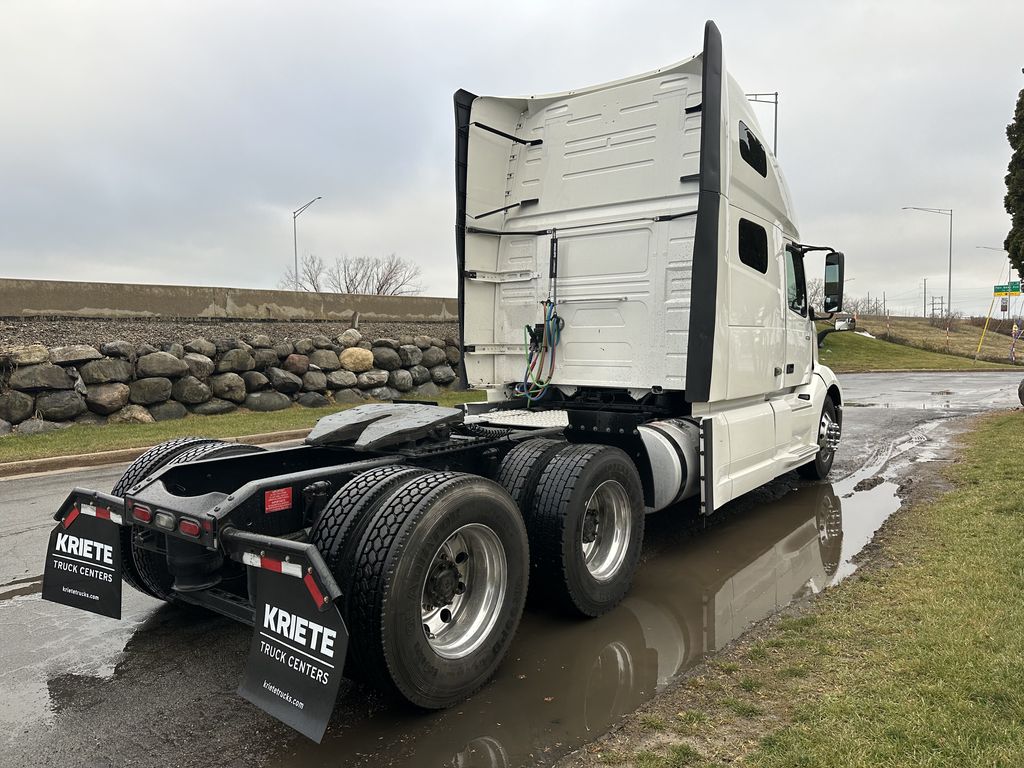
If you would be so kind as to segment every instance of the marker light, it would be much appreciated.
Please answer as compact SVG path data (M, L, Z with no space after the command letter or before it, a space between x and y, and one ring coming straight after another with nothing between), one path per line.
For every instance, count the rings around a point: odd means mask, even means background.
M150 509L146 507L138 505L134 505L132 509L132 516L134 520L144 523L148 523L152 521L152 513Z
M175 521L174 516L166 512L157 512L154 517L154 524L158 527L170 531L175 529Z
M196 521L186 518L182 518L179 523L178 527L178 531L183 534L192 537L199 537L200 533L200 526Z

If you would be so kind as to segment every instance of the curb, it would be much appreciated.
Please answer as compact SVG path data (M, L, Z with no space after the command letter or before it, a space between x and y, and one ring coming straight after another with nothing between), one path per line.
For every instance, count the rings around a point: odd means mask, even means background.
M132 461L154 446L146 446L119 450L0 463L0 479L21 475L76 468L101 466ZM227 442L260 445L305 438L309 433L310 429L297 429L273 433L267 433L235 437L219 438Z

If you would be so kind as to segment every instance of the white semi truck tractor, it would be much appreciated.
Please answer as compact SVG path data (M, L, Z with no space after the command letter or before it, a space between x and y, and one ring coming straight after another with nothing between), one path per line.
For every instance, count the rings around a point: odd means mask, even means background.
M842 427L842 395L836 376L816 358L815 311L806 300L804 256L825 250L823 314L842 309L843 254L800 242L787 188L743 91L724 70L720 32L708 21L702 53L674 66L594 87L544 96L497 98L456 92L456 237L464 384L487 390L487 401L459 409L421 403L368 404L322 418L301 447L268 451L201 438L183 438L155 447L134 462L110 493L76 487L57 511L46 557L43 598L119 619L122 582L159 600L200 605L255 627L240 694L315 740L323 737L342 675L364 680L426 709L447 708L486 684L509 649L527 599L585 618L606 613L624 599L639 561L646 513L689 509L710 516L730 500L792 470L815 480L828 475Z

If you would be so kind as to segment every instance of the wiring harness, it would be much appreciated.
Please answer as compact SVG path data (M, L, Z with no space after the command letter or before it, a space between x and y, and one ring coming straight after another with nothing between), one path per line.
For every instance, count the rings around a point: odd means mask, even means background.
M554 300L544 301L544 322L536 327L524 326L524 344L526 348L527 363L523 381L516 384L514 392L516 396L524 397L531 403L540 400L545 394L554 375L556 366L557 348L564 322L556 313Z

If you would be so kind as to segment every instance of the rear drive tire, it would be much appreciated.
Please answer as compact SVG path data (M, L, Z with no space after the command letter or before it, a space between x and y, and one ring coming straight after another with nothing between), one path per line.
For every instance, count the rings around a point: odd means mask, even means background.
M344 618L348 617L346 607L351 589L348 583L354 566L355 554L362 535L381 501L398 486L427 473L424 469L398 464L378 468L358 474L341 488L327 504L310 531L309 540L317 548L342 591L342 603L339 607Z
M551 600L567 612L592 617L603 614L618 604L628 591L640 559L644 526L644 502L641 482L637 468L626 453L615 447L591 444L565 446L549 462L541 475L533 504L526 517L532 555L531 594L536 600Z
M834 462L835 450L827 447L826 433L830 425L836 423L836 410L831 397L826 397L819 420L818 435L818 441L819 449L813 461L797 468L798 476L810 480L824 480L828 475Z
M521 442L506 455L501 464L497 480L511 496L524 515L531 507L540 476L552 456L565 446L565 442L541 438L533 438Z
M527 536L519 510L507 492L496 483L478 476L458 473L431 473L402 484L380 505L360 541L349 609L350 655L368 680L380 688L396 692L414 705L428 709L446 708L470 696L489 680L505 656L520 621L526 597L529 559Z
M126 565L130 564L133 575L138 581L138 586L129 581L132 586L155 598L170 602L175 600L173 589L174 576L169 572L166 555L141 547L136 544L129 528L122 526L122 559ZM191 439L194 441L181 447L157 467L149 467L148 472L140 473L135 481L125 486L126 490L156 470L168 466L217 458L263 452L261 447L206 439ZM130 546L124 547L126 531ZM122 572L128 572L129 568L125 567ZM120 480L115 489L122 484Z
M139 482L173 461L176 456L189 449L200 445L220 442L212 439L197 437L183 437L163 442L148 450L132 462L111 490L112 495L123 498L128 491ZM136 567L133 556L132 526L120 526L121 548L121 570L123 580L134 589L152 597L160 597L146 586Z

